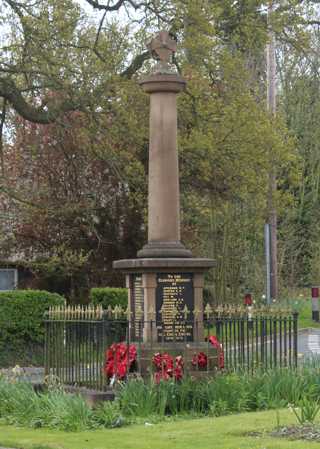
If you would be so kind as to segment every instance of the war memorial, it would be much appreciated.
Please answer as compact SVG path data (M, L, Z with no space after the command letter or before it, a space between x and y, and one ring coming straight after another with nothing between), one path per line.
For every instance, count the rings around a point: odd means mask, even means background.
M139 81L140 86L150 97L150 127L148 189L148 242L137 254L137 259L118 260L113 263L114 268L125 273L129 297L129 305L131 325L131 340L134 341L142 336L145 344L158 342L174 349L186 343L199 350L204 340L203 317L203 297L204 273L214 266L214 260L203 258L194 258L191 252L181 243L180 226L179 170L177 141L177 95L185 89L186 81L176 72L171 63L173 54L176 50L176 43L166 31L161 31L149 44L149 49L157 62L151 74ZM142 330L137 327L143 322Z

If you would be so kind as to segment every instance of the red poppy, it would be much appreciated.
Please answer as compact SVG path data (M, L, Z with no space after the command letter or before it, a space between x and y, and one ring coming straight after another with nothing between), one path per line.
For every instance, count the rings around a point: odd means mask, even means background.
M159 353L155 353L153 356L152 361L156 368L160 368L161 366L161 359L162 361L161 354Z
M217 349L218 351L218 367L221 369L225 368L224 367L224 354L223 349L221 344L215 336L211 336L210 335L209 340L213 347Z
M127 372L127 365L126 361L123 361L118 364L117 363L116 372L116 376L120 379L124 378Z
M182 368L178 366L174 370L174 378L177 380L181 380L183 376L183 372Z
M129 361L131 365L134 361L136 361L137 355L137 351L135 345L130 345L129 348Z
M201 352L198 355L198 366L202 368L208 367L207 366L207 355L205 353Z
M217 349L218 357L218 366L220 369L224 368L224 355L221 343L219 341L216 336L209 336L209 341L213 347ZM206 368L208 363L207 356L204 352L199 352L198 354L194 354L194 355L191 362L193 366L198 366L198 368Z
M197 366L200 368L206 368L207 366L207 356L204 352L200 352L200 353L194 355L192 359L192 364L193 366Z
M173 357L166 353L160 354L162 353L157 353L153 355L152 361L156 369L154 376L155 383L159 383L161 379L162 380L168 380L172 378L179 380L183 377L183 360L182 356L177 356L174 363Z
M129 345L129 349L125 343L114 343L106 350L106 359L104 368L104 372L108 379L109 379L115 376L120 379L123 379L126 375L128 371L136 360L137 354L136 347L133 345Z
M168 353L164 353L162 356L162 363L163 367L167 369L168 370L172 370L173 368L173 359Z

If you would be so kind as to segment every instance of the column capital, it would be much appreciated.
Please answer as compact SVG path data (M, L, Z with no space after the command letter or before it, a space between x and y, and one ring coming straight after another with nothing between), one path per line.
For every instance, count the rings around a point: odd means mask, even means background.
M186 81L180 75L174 74L155 74L146 77L140 80L139 84L145 92L150 94L160 92L164 92L179 93L185 90L186 85Z

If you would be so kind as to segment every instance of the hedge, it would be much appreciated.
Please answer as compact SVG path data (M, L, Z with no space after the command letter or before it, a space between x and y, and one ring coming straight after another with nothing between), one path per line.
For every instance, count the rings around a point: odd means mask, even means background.
M22 364L43 364L43 347L45 330L44 323L44 317L45 311L51 306L63 305L66 301L63 297L55 293L50 293L46 291L30 290L14 290L16 291L0 292L0 366Z
M106 287L104 288L92 288L90 291L90 302L94 305L102 305L103 309L107 309L109 305L113 307L120 304L123 308L127 308L128 300L128 292L126 288L116 288Z

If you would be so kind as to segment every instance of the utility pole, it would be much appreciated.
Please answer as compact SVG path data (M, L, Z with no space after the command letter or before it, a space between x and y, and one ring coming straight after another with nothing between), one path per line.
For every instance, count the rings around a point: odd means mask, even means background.
M264 230L265 251L266 269L266 304L270 305L271 303L271 282L270 271L271 273L270 266L270 228L269 223L265 223Z
M276 169L274 161L273 162L272 148L270 148L270 166L267 203L267 223L269 224L270 232L270 295L272 299L276 299L278 295L277 250L277 213L275 201L276 192L277 188ZM267 56L267 109L273 118L276 114L276 71L275 48L275 38L271 22L273 11L273 0L269 0L267 18L268 16L268 41L266 50Z

